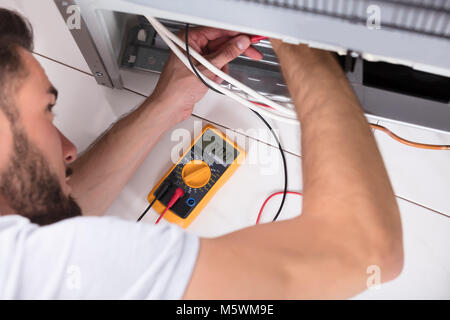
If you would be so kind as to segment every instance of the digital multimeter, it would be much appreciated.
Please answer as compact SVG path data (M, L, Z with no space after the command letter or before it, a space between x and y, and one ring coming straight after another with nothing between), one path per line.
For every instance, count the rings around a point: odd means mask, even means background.
M210 200L212 197L236 170L245 158L246 152L234 142L227 138L226 135L211 125L206 125L203 129L201 135L194 139L190 146L178 161L166 174L148 195L148 200L151 204L155 197L155 194L159 195L162 186L169 189L155 202L153 208L161 215L177 188L183 188L184 194L166 213L164 217L167 221L177 224L184 228L188 227Z

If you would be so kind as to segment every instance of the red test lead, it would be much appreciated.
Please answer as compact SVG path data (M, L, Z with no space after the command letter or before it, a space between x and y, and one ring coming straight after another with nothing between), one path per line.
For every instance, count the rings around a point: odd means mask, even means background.
M155 223L156 224L160 223L159 222L168 210L169 209L183 196L184 196L184 192L183 189L178 187L175 191L167 206L163 212L160 216Z

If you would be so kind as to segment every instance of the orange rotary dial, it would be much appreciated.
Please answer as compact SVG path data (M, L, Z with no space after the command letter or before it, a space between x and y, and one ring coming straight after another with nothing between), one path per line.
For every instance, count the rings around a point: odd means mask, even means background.
M185 184L193 188L200 188L206 185L209 181L211 177L211 170L209 166L203 161L199 160L193 160L187 163L186 163L182 170L182 178Z

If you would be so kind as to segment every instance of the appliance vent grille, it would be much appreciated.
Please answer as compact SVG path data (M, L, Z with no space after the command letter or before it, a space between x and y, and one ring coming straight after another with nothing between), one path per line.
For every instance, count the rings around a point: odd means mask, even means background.
M438 37L450 39L450 0L222 0L227 1L253 3L264 6L283 8L336 18L358 24L366 24L368 17L367 9L372 5L376 5L380 8L381 28L405 31Z

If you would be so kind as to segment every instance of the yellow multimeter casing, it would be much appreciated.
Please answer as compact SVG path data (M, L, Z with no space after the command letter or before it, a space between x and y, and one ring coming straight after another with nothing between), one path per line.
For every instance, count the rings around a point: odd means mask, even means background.
M155 197L154 194L163 182L171 185L166 194L156 201L153 207L159 214L163 213L170 198L177 187L181 187L185 193L183 197L179 199L175 205L165 213L164 217L167 221L177 224L183 228L187 228L211 199L219 189L230 177L235 172L246 156L246 152L219 130L213 126L208 124L202 129L202 133L192 141L190 146L151 191L148 196L148 201L151 203Z

